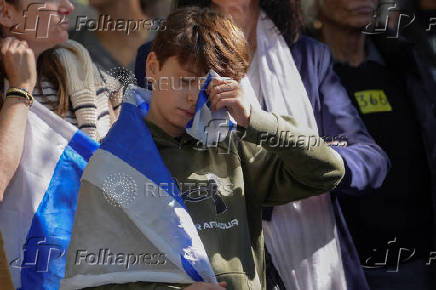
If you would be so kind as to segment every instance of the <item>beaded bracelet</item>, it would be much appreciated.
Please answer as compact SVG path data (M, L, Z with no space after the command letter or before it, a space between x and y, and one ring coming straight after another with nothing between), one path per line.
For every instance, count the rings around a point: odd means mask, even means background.
M24 98L28 107L31 107L33 103L33 97L26 89L22 88L9 88L6 94L6 98L11 97L15 97Z

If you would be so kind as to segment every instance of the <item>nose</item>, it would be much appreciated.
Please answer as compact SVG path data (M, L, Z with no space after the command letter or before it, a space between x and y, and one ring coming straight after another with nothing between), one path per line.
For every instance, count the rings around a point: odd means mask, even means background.
M198 92L197 92L194 90L187 93L187 104L189 104L193 110L195 108L197 102L198 96Z
M61 0L61 2L58 11L60 14L67 15L71 14L74 10L74 5L68 0Z

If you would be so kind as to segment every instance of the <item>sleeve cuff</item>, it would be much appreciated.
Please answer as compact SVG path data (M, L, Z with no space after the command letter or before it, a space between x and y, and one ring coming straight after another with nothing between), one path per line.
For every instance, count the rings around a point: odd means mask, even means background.
M249 142L254 143L259 145L261 140L268 136L276 136L278 132L278 118L274 114L252 107L250 117L250 121L248 126L245 132L244 140Z

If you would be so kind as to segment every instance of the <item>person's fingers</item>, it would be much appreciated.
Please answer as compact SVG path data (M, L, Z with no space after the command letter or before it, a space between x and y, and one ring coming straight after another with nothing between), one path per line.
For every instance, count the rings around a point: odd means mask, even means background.
M10 43L11 43L12 39L11 37L6 37L8 38L3 39L1 43L1 51L3 55L8 51Z
M28 45L26 41L19 41L18 46L17 44L17 48L24 48L24 49L28 48Z
M14 51L20 44L21 43L20 40L19 40L15 38L14 39L13 38L9 44L9 50Z
M27 41L23 40L20 40L14 37L5 37L1 42L1 50L2 54L7 54L5 53L9 51L12 52L19 48L24 47L22 48L27 48L29 47Z
M236 82L226 82L222 84L220 84L212 88L211 91L212 95L215 91L215 93L220 93L229 91L236 90L239 88L239 84Z
M209 83L206 89L206 92L209 96L210 95L212 88L216 86L217 85L216 80L215 82L213 78Z
M217 102L215 106L215 110L219 110L223 108L227 108L231 114L232 110L233 112L233 107L238 106L242 106L240 100L235 98L227 98L225 99L221 99Z
M224 282L219 282L219 285L224 288L228 287L227 286L227 282L226 282L222 281Z
M229 92L225 92L214 95L210 98L210 103L211 101L210 107L212 111L219 110L219 108L217 108L217 104L218 104L220 100L227 99L235 99L239 96L238 95L236 91L227 91Z
M212 78L212 79L209 84L206 90L207 93L209 94L212 89L217 86L230 82L237 82L230 78L225 77L221 77L219 78Z
M33 66L34 64L36 68L36 64L33 50L29 48L23 48L24 51L29 62L32 62L33 60Z
M224 285L223 282L221 282L213 288L215 289L213 290L226 290L226 287L227 285L224 281Z

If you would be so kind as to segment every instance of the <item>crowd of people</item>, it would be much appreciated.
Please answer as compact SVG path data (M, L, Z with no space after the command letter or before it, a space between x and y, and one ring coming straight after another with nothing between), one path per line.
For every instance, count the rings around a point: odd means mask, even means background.
M435 289L436 280L436 2L430 0L408 1L360 0L190 0L164 1L142 0L37 1L40 8L31 10L32 0L4 0L0 2L1 47L0 120L0 289L24 289L33 283L39 289L205 289L346 290ZM56 271L50 271L50 254L46 271L38 269L38 262L16 264L15 250L24 251L22 259L29 259L31 232L43 203L57 208L57 202L20 191L21 199L11 199L13 184L31 182L19 169L26 157L41 165L49 156L31 156L26 148L38 145L29 139L36 130L32 120L34 102L48 109L46 114L64 121L101 147L84 163L80 189L67 205L72 222L50 223L56 216L39 223L52 235L62 234L68 248L62 248ZM160 268L136 265L104 265L78 256L79 252L101 249L124 252L148 249L155 251L166 249L169 262ZM154 199L137 197L138 180L162 186L163 175L177 182L177 194L166 188L169 200L164 207ZM237 125L209 148L197 148L215 115ZM38 19L42 10L51 12L45 38L27 27L30 19ZM184 241L195 254L172 255ZM15 245L14 227L24 228L23 244ZM39 140L53 152L60 146L44 135ZM93 13L72 16L75 4ZM31 212L23 214L19 203L27 198ZM17 225L5 225L7 215L17 215ZM70 183L68 174L55 182ZM180 221L173 233L169 224ZM303 137L301 143L293 141L295 136ZM75 148L82 148L73 136Z

